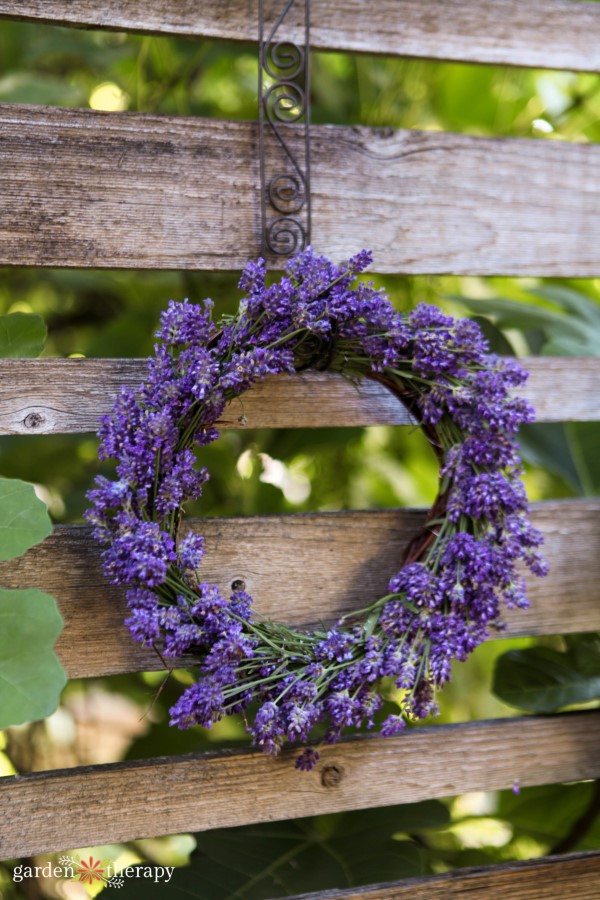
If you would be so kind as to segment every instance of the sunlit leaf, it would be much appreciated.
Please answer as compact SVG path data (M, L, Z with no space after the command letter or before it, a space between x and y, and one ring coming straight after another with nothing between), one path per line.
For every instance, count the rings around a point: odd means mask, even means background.
M527 788L523 788L519 794L508 791L504 791L499 794L499 803L496 815L505 820L520 834L527 834L537 839L554 843L567 832L588 806L594 785L588 783L549 785Z
M14 358L37 357L42 352L46 338L46 326L41 316L23 313L13 313L9 315L0 316L0 358Z

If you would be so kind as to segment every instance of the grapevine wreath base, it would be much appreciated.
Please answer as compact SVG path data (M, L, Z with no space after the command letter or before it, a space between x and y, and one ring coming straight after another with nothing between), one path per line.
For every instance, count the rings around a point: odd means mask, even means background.
M98 476L87 515L101 544L104 570L111 582L126 586L130 615L126 622L135 640L158 647L167 657L193 653L199 666L198 678L171 708L171 723L183 728L197 724L207 727L232 713L256 710L249 728L255 744L276 755L286 739L306 743L315 724L326 722L325 742L335 743L345 726L371 725L382 705L381 686L384 676L397 686L398 711L384 720L381 735L396 735L411 720L436 712L435 689L449 679L452 659L464 660L500 624L501 605L527 607L523 579L514 572L521 560L538 576L546 572L537 548L543 540L529 522L514 434L522 423L533 420L532 408L508 392L527 377L517 365L491 356L478 326L470 320L452 320L434 306L420 305L407 316L395 312L383 292L355 278L372 260L366 250L340 267L308 250L289 262L284 278L267 286L263 260L247 265L239 286L245 293L237 314L212 322L212 304L171 303L162 316L154 358L150 358L147 380L137 391L122 388L111 415L101 421L101 459L116 458L116 481ZM310 369L340 373L356 382L368 377L384 384L416 417L440 460L440 490L423 530L410 542L399 571L390 578L387 595L344 617L328 630L298 631L253 615L251 596L240 590L225 598L216 585L202 582L199 573L204 547L203 537L191 533L179 538L183 502L200 497L208 472L198 467L195 451L219 437L215 427L228 402L268 376ZM299 769L311 769L319 757L314 747L307 747L296 761Z

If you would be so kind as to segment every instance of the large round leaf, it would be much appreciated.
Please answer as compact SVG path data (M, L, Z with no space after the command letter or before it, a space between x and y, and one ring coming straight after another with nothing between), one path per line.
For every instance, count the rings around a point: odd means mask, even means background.
M62 628L63 622L53 597L36 589L18 590L0 590L0 728L40 719L50 714L57 706L60 693L66 682L66 676L53 650L53 645Z
M19 556L31 547L45 539L51 533L52 527L46 506L36 495L32 485L17 479L0 478L0 560L7 560Z

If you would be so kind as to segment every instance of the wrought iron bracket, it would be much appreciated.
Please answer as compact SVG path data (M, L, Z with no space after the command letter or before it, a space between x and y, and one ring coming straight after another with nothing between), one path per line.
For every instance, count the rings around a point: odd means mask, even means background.
M309 63L310 35L310 0L259 0L259 140L262 226L262 251L265 256L291 256L306 247L310 241L311 218L310 177L310 69ZM300 16L304 33L304 45L281 37L293 16L296 22Z

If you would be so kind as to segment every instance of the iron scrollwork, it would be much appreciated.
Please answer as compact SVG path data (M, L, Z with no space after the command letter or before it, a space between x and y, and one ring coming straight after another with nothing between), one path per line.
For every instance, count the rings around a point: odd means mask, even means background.
M265 255L290 256L302 250L310 241L311 212L310 205L310 126L309 45L310 0L260 0L259 5L259 126L263 251ZM304 2L304 45L279 37L290 19L290 12L297 13ZM265 8L266 3L274 7L273 24L267 26Z

